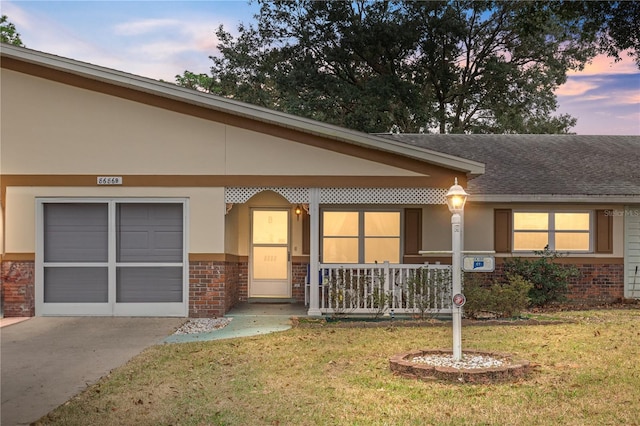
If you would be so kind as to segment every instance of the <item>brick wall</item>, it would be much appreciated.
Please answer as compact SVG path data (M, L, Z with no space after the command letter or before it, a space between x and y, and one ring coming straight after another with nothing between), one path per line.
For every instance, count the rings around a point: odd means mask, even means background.
M611 264L571 264L580 270L579 276L570 280L568 284L567 298L570 303L589 305L594 305L615 302L622 300L624 296L624 266L621 262ZM501 281L505 278L503 269L504 265L502 262L497 262L494 273L469 273L472 275L478 275L482 279L488 282L495 280Z
M305 299L305 284L306 280L307 270L308 263L292 262L292 297L295 301L300 303L304 303Z
M35 263L32 261L3 261L0 268L1 272L0 278L2 290L3 315L6 317L29 317L35 315L35 284L34 277Z
M238 262L199 261L192 261L189 266L189 317L201 318L222 316L238 301L239 273L240 266Z
M237 263L238 279L238 288L237 292L239 301L246 302L248 299L248 261L242 261Z
M607 303L611 302L620 301L624 296L624 264L583 264L578 266L580 271L580 276L569 283L568 293L567 297L573 302L589 304Z

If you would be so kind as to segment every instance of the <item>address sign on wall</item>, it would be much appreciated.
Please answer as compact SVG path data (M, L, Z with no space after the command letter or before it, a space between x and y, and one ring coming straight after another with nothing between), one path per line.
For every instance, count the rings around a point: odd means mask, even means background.
M121 176L98 176L97 179L97 185L122 185L123 179Z

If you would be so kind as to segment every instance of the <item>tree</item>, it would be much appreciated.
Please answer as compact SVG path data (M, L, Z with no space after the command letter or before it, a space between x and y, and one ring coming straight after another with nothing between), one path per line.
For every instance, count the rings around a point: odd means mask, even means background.
M568 115L554 115L558 105L553 91L566 81L567 70L580 68L598 52L598 36L612 9L604 8L592 17L585 14L587 2L574 2L414 1L393 0L377 1L322 2L310 0L258 0L261 6L256 25L241 25L235 39L221 26L217 32L221 56L214 57L209 84L217 94L366 132L385 132L389 131L455 133L566 133L577 121ZM186 71L178 80L194 86Z
M8 17L5 15L0 16L0 41L3 43L7 43L18 46L24 47L20 35L17 31L14 24L8 21Z
M596 41L599 53L603 53L620 61L620 54L626 51L628 55L634 59L640 69L640 2L636 1L565 1L562 7L571 15L583 16L585 29L584 34L592 37Z

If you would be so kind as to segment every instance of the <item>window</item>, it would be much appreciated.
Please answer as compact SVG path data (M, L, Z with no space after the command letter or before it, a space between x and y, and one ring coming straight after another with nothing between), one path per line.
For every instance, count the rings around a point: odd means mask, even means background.
M591 212L515 212L513 216L513 243L514 251L532 251L543 250L547 245L550 250L587 252L591 250Z
M326 263L371 263L388 261L394 263L400 263L400 224L401 216L399 211L324 211L322 217L323 230L322 235L322 261Z

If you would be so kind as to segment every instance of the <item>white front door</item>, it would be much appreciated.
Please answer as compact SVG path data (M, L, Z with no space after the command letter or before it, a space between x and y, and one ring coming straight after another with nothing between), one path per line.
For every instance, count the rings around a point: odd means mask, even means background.
M286 298L291 298L289 242L289 209L253 209L251 215L251 251L249 297Z

